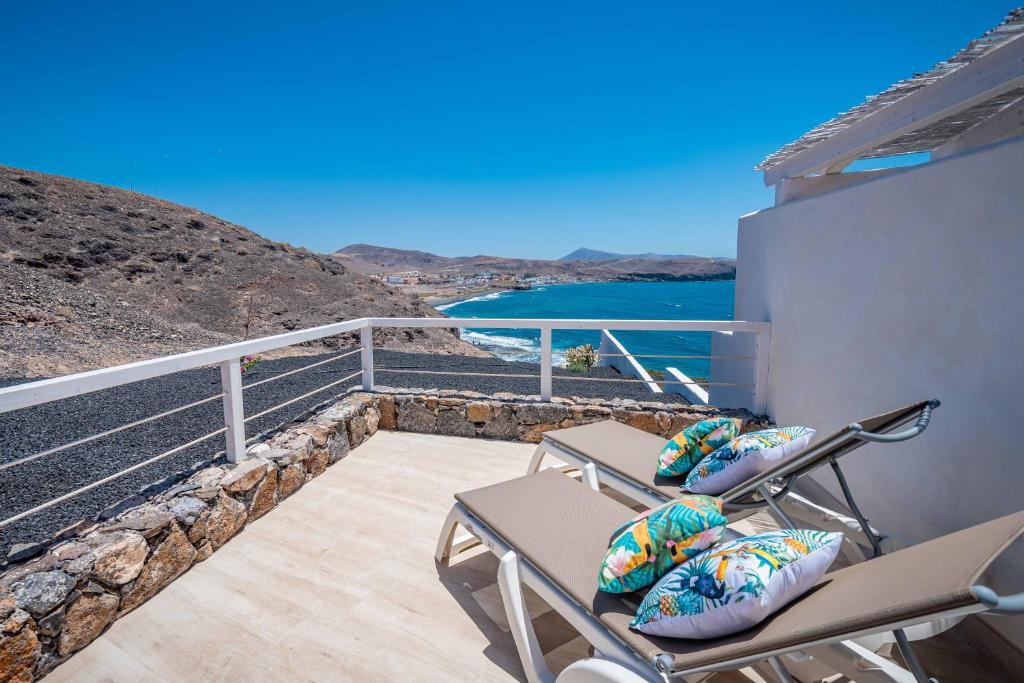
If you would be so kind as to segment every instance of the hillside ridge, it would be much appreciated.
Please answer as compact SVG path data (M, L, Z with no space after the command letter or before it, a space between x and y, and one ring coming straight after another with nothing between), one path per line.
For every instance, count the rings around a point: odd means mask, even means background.
M656 254L618 255L616 259L579 261L565 257L555 260L512 258L486 255L447 257L427 252L364 244L354 244L342 248L331 254L334 259L352 269L371 274L381 274L405 270L415 270L436 275L467 276L483 272L505 275L573 277L588 280L628 281L730 279L735 276L735 260L729 258L685 256L666 256L662 258Z
M624 254L582 247L556 260L563 261L609 261L626 259L649 260L664 260L681 259L702 258L698 256L685 254L669 255L649 252L638 254Z
M265 238L248 229L199 210L135 192L54 175L0 166L0 259L4 298L0 305L0 366L7 377L26 377L66 373L367 316L436 317L441 315L424 303L321 254ZM468 353L480 353L445 330L381 330L376 343L402 349ZM351 344L353 334L326 340L315 348Z

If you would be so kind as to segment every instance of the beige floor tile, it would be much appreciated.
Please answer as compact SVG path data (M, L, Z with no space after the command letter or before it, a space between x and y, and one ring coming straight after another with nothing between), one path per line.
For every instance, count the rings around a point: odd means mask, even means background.
M452 566L440 569L433 560L434 545L455 492L522 476L533 451L533 445L404 433L381 432L248 528L213 555L121 621L49 676L51 681L375 681L522 680L522 672L496 584L497 559L481 547L462 553ZM556 673L577 658L589 656L590 646L555 612L528 589L524 593L548 664ZM925 659L950 680L957 680L957 671L971 670L979 681L999 681L1000 672L978 658L954 633L945 635L920 648ZM746 534L775 526L771 518L761 512L738 525ZM751 680L736 672L713 676L714 683Z

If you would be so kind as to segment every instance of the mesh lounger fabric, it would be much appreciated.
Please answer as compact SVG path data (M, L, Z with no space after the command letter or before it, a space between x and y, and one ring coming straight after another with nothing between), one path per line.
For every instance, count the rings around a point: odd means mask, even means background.
M628 625L640 596L609 595L596 590L598 568L607 548L611 532L635 514L631 509L554 470L546 471L457 495L458 501L570 597L648 661L662 653L673 655L675 671L699 670L746 657L757 658L767 652L795 649L808 642L883 627L896 621L978 604L969 589L989 563L1024 530L1024 511L826 575L812 591L755 628L723 639L704 641L657 638L630 631Z
M546 432L545 438L569 450L577 453L602 468L616 473L669 499L679 497L683 477L665 477L657 475L658 455L667 440L612 420L607 420L582 426ZM851 431L847 426L829 436L813 443L806 449L777 464L771 471L786 474L793 462L812 450L819 449L812 461L803 464L795 473L805 473L825 463L829 456L838 457L865 443L860 440L850 439ZM910 416L916 416L927 403L920 402L859 422L868 432L878 432L903 422ZM732 501L743 489L742 484L722 497Z
M667 499L679 497L683 477L664 477L657 474L659 453L666 443L666 439L612 420L606 420L581 426L547 432L544 437L569 450L580 454L600 467L614 472L662 495Z

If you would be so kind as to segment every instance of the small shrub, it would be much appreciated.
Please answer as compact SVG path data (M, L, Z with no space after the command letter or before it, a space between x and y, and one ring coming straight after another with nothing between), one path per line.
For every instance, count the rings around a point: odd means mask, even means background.
M244 374L253 367L261 360L258 356L246 355L240 359L241 369L241 373Z
M573 372L585 372L595 365L598 361L598 354L590 343L579 346L570 348L566 350L566 360L569 370ZM579 366L579 371L573 368Z

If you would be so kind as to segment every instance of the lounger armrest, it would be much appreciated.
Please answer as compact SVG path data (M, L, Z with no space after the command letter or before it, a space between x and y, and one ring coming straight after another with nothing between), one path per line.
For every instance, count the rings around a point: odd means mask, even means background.
M923 406L922 411L914 427L900 432L889 434L882 434L865 431L859 423L850 423L849 428L854 434L856 438L866 441L884 443L890 443L908 440L915 437L924 431L930 422L932 411L940 405L940 401L934 399L929 401Z
M986 613L1001 615L1015 615L1024 613L1024 593L1006 596L1000 596L991 589L982 585L976 585L971 588L973 595L987 608Z

